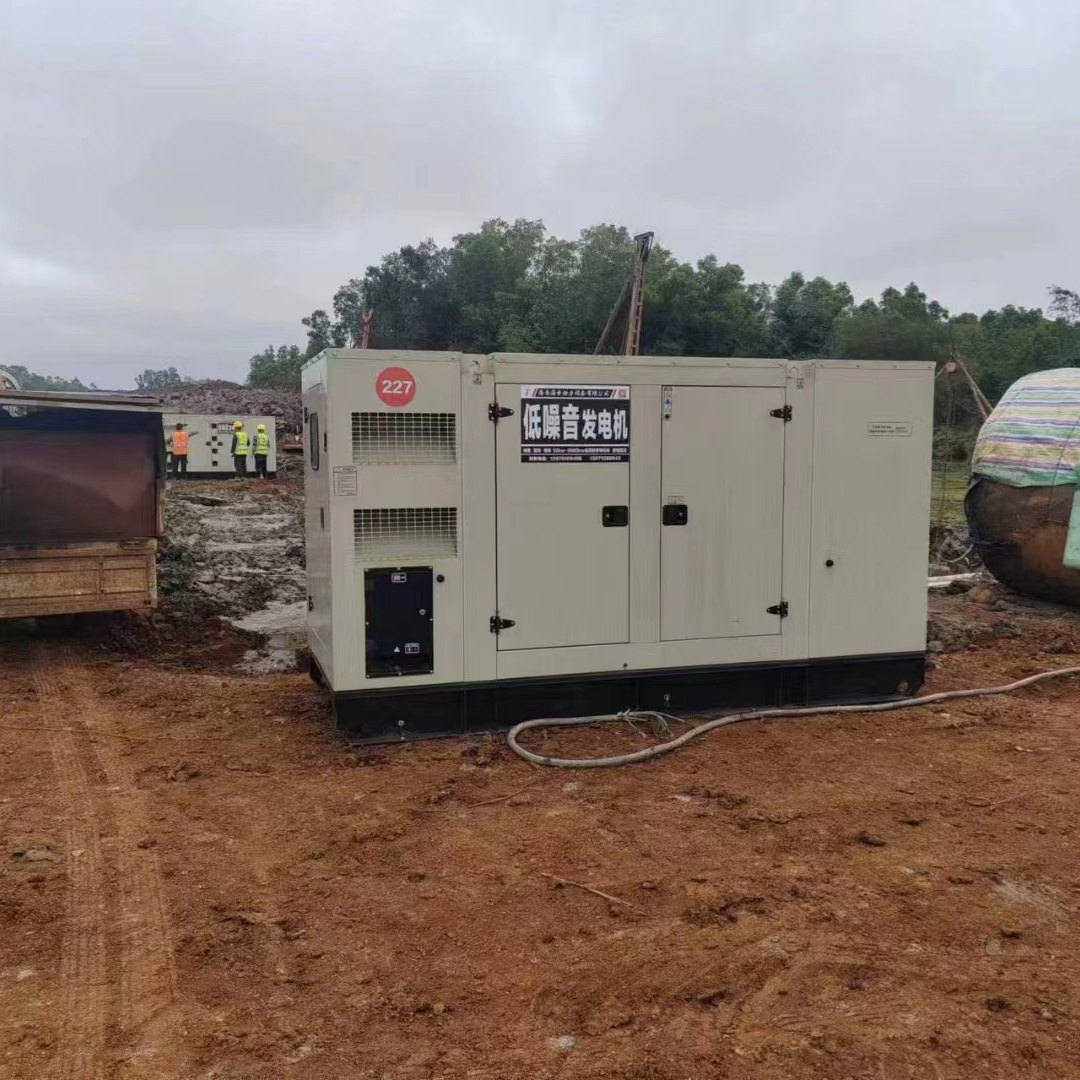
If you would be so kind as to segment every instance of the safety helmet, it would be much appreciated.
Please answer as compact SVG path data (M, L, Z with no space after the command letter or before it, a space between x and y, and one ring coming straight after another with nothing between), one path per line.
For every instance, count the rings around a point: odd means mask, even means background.
M244 426L242 421L236 420L233 425L234 430L241 430Z
M266 432L266 425L263 423L257 423L257 431L262 432Z

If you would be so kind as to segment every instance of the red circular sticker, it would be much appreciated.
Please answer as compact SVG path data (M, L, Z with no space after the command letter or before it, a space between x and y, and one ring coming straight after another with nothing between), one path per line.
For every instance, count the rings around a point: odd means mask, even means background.
M376 380L376 388L378 396L382 402L391 407L405 406L413 400L416 390L416 382L413 376L407 369L400 367L388 367L379 373Z

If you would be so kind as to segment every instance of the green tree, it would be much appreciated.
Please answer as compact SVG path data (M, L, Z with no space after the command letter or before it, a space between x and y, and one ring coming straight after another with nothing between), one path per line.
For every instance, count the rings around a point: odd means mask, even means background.
M656 248L647 265L642 351L651 354L682 355L764 355L768 343L767 296L746 286L742 268L733 263L721 264L713 254L700 260L695 267L675 261L665 249Z
M770 348L773 355L800 358L826 355L833 332L838 320L853 309L853 296L845 282L832 283L820 276L807 281L800 272L792 272L777 288L771 299L769 314Z
M579 248L577 242L547 236L540 245L530 271L512 293L501 293L496 302L499 326L499 349L510 352L591 352L596 340L590 341L586 349L582 343L583 327L579 306L581 298L578 286Z
M632 267L635 245L627 229L605 224L583 230L575 242L548 237L537 244L536 253L526 273L520 276L516 289L499 293L495 303L498 326L498 348L505 351L591 353ZM621 336L618 332L613 335L607 351L614 351Z
M189 378L181 375L175 367L157 370L147 369L136 377L136 388L142 391L152 393L179 388L193 381Z
M912 282L902 292L891 287L884 290L879 301L867 300L837 320L831 339L832 355L843 358L903 361L926 360L940 362L949 358L952 348L947 310L935 301L927 301L926 295Z
M472 352L494 351L505 348L503 324L507 311L507 301L515 297L538 262L544 238L544 228L541 222L518 219L512 225L501 219L494 219L483 224L478 232L455 235L446 266L450 307L455 331L453 347Z
M383 258L379 266L369 266L362 280L353 279L338 290L334 297L335 327L348 341L358 341L362 331L361 317L364 310L374 309L372 347L405 347L436 350L451 348L456 329L447 270L450 253L429 239L418 245L407 245Z
M251 356L249 365L248 385L252 387L298 389L300 384L300 372L306 358L297 345L282 346L267 346L262 352Z
M1043 367L1080 363L1080 294L1059 286L1051 288L1050 319L1038 310L1010 306L978 316L969 312L953 317L913 283L856 304L848 284L794 272L776 286L746 282L741 267L708 254L693 264L681 262L657 244L646 267L641 351L667 355L828 356L898 361L962 359L989 395L999 394L1015 377ZM373 347L577 353L591 353L633 265L636 244L626 227L606 223L582 230L574 240L548 235L540 221L494 219L440 247L431 240L399 248L336 290L330 311L318 309L302 320L308 335L307 354L360 341L364 312L374 310ZM296 384L297 359L277 348L253 358L252 385ZM619 349L625 328L616 326L607 349Z
M74 393L96 389L94 384L85 385L78 378L72 379L66 379L56 376L42 375L32 371L23 366L4 363L3 368L14 376L22 390L37 391L68 392Z
M1049 309L1056 317L1072 324L1080 323L1080 294L1072 290L1055 285L1049 287L1051 298Z
M964 352L970 360L969 366L984 392L995 401L1016 378L1034 371L1080 364L1080 328L1062 319L1052 321L1045 318L1041 310L1007 305L999 310L986 311L976 322L953 327L954 335L964 342Z
M325 310L317 309L300 321L307 329L308 343L305 353L305 358L310 358L327 348L344 346L346 342L346 332L343 326L336 324L329 316ZM351 281L350 286L360 284Z

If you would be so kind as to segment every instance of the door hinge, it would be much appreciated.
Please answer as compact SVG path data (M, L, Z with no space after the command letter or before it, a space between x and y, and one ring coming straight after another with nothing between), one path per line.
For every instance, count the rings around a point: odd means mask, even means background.
M502 618L497 614L491 616L489 623L490 632L494 634L499 634L502 630L515 626L515 620Z
M510 407L500 406L497 402L493 402L488 405L488 417L491 422L498 423L500 418L513 415L513 411Z
M780 408L770 410L770 416L781 419L785 422L792 421L793 411L791 404L787 404Z
M770 614L777 615L781 618L787 617L789 613L789 607L788 602L785 600L776 605L770 606L765 610Z

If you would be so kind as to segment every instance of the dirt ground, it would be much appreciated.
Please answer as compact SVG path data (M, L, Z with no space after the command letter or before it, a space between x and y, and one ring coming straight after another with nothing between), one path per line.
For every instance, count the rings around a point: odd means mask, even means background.
M1080 729L1080 681L1057 682L1013 696L903 712L742 725L713 734L667 758L615 771L538 770L511 756L497 737L351 750L334 732L323 697L301 674L242 675L207 652L188 664L171 653L133 659L106 638L9 635L0 642L0 1026L0 1074L6 1078L304 1078L495 1080L602 1078L641 1080L1070 1077L1080 1076ZM940 653L930 689L985 685L1080 661L1080 619L1044 608L1017 609L986 588L933 601L939 635L964 627L963 649ZM639 745L642 736L626 728L552 733L543 745L572 754Z

